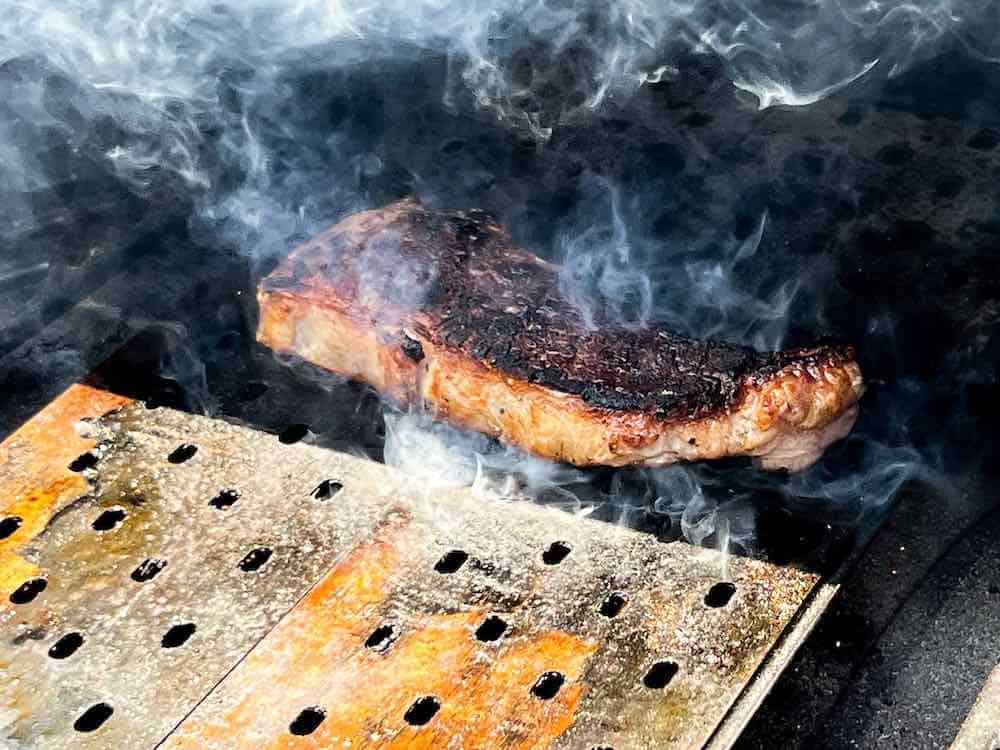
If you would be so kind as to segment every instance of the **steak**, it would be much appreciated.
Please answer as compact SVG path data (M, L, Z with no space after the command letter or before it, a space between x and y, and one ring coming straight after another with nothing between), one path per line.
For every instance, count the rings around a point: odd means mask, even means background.
M842 345L761 353L747 347L680 336L654 324L639 328L592 320L559 293L559 267L518 246L505 229L485 213L476 210L440 212L407 200L346 218L296 249L260 283L258 340L277 352L292 354L340 375L366 382L399 405L425 409L440 418L489 435L546 458L581 465L669 464L673 462L747 455L758 457L762 467L798 470L814 462L829 444L847 435L855 421L864 383L852 349Z

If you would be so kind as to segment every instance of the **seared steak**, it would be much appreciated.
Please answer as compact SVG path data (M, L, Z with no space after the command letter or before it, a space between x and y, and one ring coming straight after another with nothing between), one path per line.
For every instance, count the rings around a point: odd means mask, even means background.
M800 469L814 462L828 445L848 433L856 417L863 381L852 348L830 346L763 353L744 347L680 336L656 326L634 329L608 323L594 327L559 293L558 267L517 246L506 231L482 211L436 212L409 200L349 217L294 250L259 286L260 319L257 339L276 351L290 353L339 374L366 382L400 404L428 409L441 418L496 437L544 457L580 465L658 464L741 455L758 456L763 467Z

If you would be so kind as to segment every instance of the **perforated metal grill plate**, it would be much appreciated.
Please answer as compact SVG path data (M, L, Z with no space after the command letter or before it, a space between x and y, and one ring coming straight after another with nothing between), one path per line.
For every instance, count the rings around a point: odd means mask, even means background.
M73 387L0 447L0 535L0 585L0 738L11 748L182 748L375 747L480 748L693 748L705 746L817 584L816 574L741 558L730 562L731 598L720 607L705 602L722 569L718 554L528 504L502 504L459 491L428 493L381 465L217 421L164 409L151 409L85 386Z

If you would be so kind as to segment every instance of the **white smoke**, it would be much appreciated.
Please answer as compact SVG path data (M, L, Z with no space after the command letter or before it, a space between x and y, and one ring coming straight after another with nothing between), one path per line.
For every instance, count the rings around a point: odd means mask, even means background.
M585 515L593 510L595 504L586 502L569 488L587 483L588 478L585 473L569 466L550 462L498 444L484 435L466 432L434 419L425 413L388 411L385 415L386 431L383 462L399 469L414 480L414 487L428 491L457 487L471 487L476 494L487 499L503 501L540 499L569 511Z
M560 280L562 294L576 306L590 329L609 323L629 327L641 327L655 321L673 331L699 338L724 338L766 350L778 349L784 340L789 319L788 311L803 282L797 268L789 268L786 280L768 283L742 272L756 254L768 224L766 211L761 214L751 235L739 242L722 231L699 239L703 247L653 240L637 234L624 214L622 192L605 178L591 177L584 181L583 195L574 215L559 235L557 253L562 265ZM642 212L642 203L638 203L629 213Z
M759 107L808 104L878 69L890 76L935 53L950 38L984 59L996 59L1000 45L988 0L812 0L782 4L761 0L632 0L574 3L555 0L140 0L14 0L0 15L0 65L16 79L12 66L36 64L49 72L25 76L12 86L0 116L0 170L9 193L3 211L10 234L33 228L32 209L22 194L48 187L60 178L36 158L47 129L62 131L78 150L85 125L98 123L107 134L99 158L140 192L166 171L186 183L198 205L194 235L226 239L254 257L307 235L335 217L365 206L358 183L383 169L378 156L335 127L317 127L306 143L287 124L288 72L377 66L386 59L434 54L448 60L448 78L440 93L446 103L460 108L469 100L507 125L545 141L558 125L587 117L611 99L625 97L643 85L671 85L681 74L674 64L679 54L692 51L720 57L734 87L753 94ZM290 167L286 150L263 146L262 133L315 157L309 170L301 157ZM629 308L649 306L641 278L629 280ZM624 257L593 271L613 287ZM628 254L619 228L612 226L613 242Z
M544 138L562 120L595 109L611 96L626 95L637 86L671 77L673 57L681 50L708 51L721 57L735 87L755 94L759 106L808 104L858 79L876 66L892 76L936 52L942 39L955 38L973 54L993 61L1000 52L990 0L812 0L802 2L671 0L665 3L636 0L608 3L569 3L556 0L373 0L98 0L75 2L17 0L7 5L0 20L0 46L4 60L40 57L82 86L107 94L80 115L86 118L108 115L150 139L108 149L107 157L137 180L150 165L171 169L195 184L212 188L199 149L204 139L199 127L203 114L227 110L226 87L272 94L284 66L348 65L411 47L448 55L453 75L445 97L459 96L461 87L500 118ZM252 176L271 156L259 151L247 118L235 117L223 139L240 148ZM25 153L0 132L0 152L14 184L28 185L38 176L30 164L17 161ZM53 118L30 90L24 100L7 105L36 121Z
M587 328L595 330L609 323L629 327L642 327L649 321L653 303L650 279L637 262L629 242L629 233L619 207L620 192L603 178L593 177L588 192L577 208L575 226L562 234L559 244L559 258L561 262L560 285L561 294L578 309Z
M578 3L561 0L158 0L13 0L0 12L0 70L7 94L0 106L0 176L6 237L29 231L40 221L27 195L73 179L59 159L52 164L41 157L52 131L64 135L72 151L93 147L102 164L141 194L165 171L186 185L197 206L193 234L227 239L250 255L280 250L346 211L366 207L360 186L386 167L367 142L326 121L308 129L288 127L287 103L295 97L287 73L366 67L377 72L387 60L435 55L447 60L448 77L439 93L445 104L460 109L470 101L505 125L545 142L555 130L645 86L673 86L683 74L675 61L682 52L717 56L734 89L750 93L757 107L806 105L867 78L896 75L953 41L983 60L996 60L1000 49L993 0L806 0L777 3L766 0L630 0ZM754 285L743 271L768 231L768 215L763 213L745 241L707 237L696 247L656 243L632 230L633 195L599 179L584 213L562 231L559 248L567 263L563 290L583 308L590 324L608 317L634 327L654 320L689 335L734 337L769 349L784 339L788 308L800 293L798 275L786 284ZM456 459L454 438L429 440L405 422L389 427L387 462L478 487L502 497L549 495L583 513L594 507L567 487L576 484L576 474L479 442ZM673 518L692 539L704 540L729 501L710 498L706 476L695 469L675 468L651 478L657 511ZM814 495L864 492L869 471L821 483ZM5 258L0 273L6 279L44 264ZM738 544L744 527L729 514L726 535ZM82 133L97 124L98 145L82 143ZM885 463L895 483L907 461ZM653 266L671 269L672 279L653 273ZM795 491L811 491L803 478Z

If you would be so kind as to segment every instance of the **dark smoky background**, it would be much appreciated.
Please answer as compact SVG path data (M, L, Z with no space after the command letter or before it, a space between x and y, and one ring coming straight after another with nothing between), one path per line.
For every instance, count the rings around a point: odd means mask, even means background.
M97 369L104 383L149 401L241 421L276 432L307 424L309 440L475 486L496 498L527 497L652 533L835 570L851 553L862 557L849 589L743 741L747 747L890 736L899 747L939 747L980 679L942 695L900 688L900 674L950 661L979 676L991 657L987 636L942 635L932 663L922 663L908 645L946 612L995 606L987 592L942 584L994 555L996 447L1000 212L1000 89L997 6L988 2L574 4L557 2L381 3L187 2L168 4L94 3L86 7L44 3L12 8L0 22L0 431L6 436L63 388ZM663 324L680 332L772 348L834 339L855 344L870 387L854 434L803 475L763 475L741 462L658 470L580 471L545 464L419 417L388 412L371 391L270 354L255 345L255 284L293 245L349 213L411 195L434 207L489 209L527 246L564 264L563 291L578 304L629 325ZM862 545L892 510L867 553ZM920 735L908 734L920 713Z

